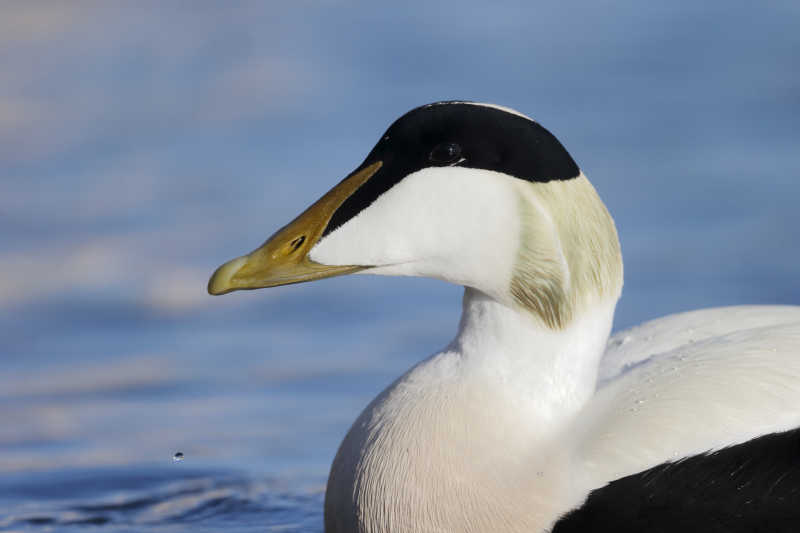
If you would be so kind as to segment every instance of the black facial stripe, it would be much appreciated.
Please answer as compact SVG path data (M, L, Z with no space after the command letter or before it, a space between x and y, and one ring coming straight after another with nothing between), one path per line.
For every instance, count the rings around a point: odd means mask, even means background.
M498 171L530 182L542 182L571 179L579 176L580 170L564 147L549 131L531 120L499 109L462 102L441 102L414 109L394 122L357 170L361 169L379 160L383 162L381 169L345 201L333 215L323 234L328 234L355 216L410 173L429 167L444 166L430 160L431 152L443 143L456 143L460 149L460 158L465 159L457 166Z

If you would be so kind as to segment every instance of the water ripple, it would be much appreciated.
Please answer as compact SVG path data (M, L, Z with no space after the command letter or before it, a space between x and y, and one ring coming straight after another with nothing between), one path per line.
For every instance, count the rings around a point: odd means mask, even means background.
M221 531L240 533L254 531L321 532L322 490L315 488L286 490L286 486L298 487L296 482L289 483L268 479L253 479L237 475L213 473L177 480L167 478L170 472L166 469L161 480L153 480L145 486L134 489L123 488L132 484L140 484L135 472L113 472L111 481L106 475L101 484L106 487L115 485L123 489L109 494L83 495L71 500L58 499L49 501L38 498L31 498L6 507L14 510L7 513L0 512L0 531L45 531L50 532L83 530L88 525L101 532L140 531L144 532L179 531ZM37 487L28 484L28 494ZM43 494L53 488L42 486Z

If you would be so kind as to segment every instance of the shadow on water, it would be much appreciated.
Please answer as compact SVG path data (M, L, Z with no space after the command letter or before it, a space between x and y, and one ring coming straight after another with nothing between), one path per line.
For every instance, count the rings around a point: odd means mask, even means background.
M177 477L174 469L162 467L138 467L78 470L4 476L0 486L0 531L83 531L90 527L99 531L137 531L150 532L173 531L220 531L239 532L262 531L311 532L322 530L322 487L311 482L287 482L264 478L252 479L235 472L182 469Z

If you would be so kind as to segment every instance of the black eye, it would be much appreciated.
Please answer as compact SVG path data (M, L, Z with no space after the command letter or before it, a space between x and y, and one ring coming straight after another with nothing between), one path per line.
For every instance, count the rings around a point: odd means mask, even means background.
M455 162L459 160L461 156L461 148L458 144L450 142L445 142L436 146L431 152L429 156L429 160L434 163L441 164L447 164Z

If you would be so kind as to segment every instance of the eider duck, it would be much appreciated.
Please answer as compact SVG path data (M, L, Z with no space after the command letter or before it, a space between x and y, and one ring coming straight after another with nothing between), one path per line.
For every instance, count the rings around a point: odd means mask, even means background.
M393 123L358 168L255 251L221 265L208 282L211 294L297 283L352 273L433 277L464 286L463 311L457 335L447 347L414 366L376 397L349 429L333 461L327 485L324 518L326 533L431 532L547 532L800 531L800 307L742 307L711 309L669 316L609 337L614 310L623 285L623 265L615 224L592 185L560 142L545 128L521 113L500 106L450 100L415 108Z

